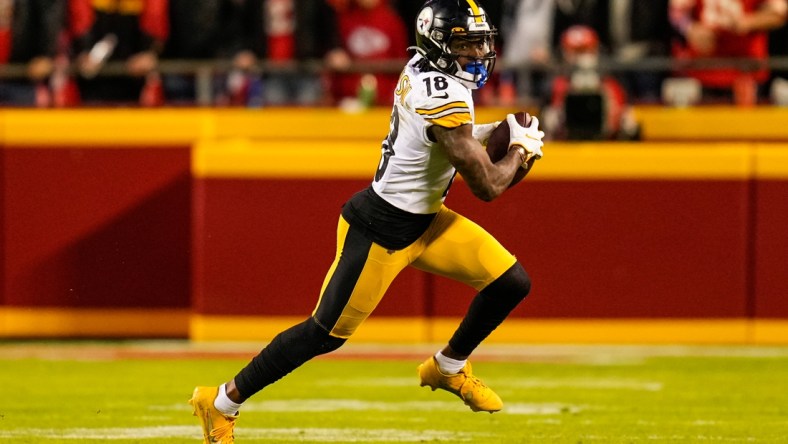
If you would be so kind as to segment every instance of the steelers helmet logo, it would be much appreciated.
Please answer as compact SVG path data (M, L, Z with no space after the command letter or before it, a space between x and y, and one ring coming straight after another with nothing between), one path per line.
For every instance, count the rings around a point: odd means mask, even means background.
M434 15L431 7L425 7L420 13L417 19L417 32L422 35L428 36L430 31L432 27Z

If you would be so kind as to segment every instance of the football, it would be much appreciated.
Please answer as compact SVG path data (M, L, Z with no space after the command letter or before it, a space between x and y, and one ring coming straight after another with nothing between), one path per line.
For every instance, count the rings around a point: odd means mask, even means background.
M496 129L492 133L487 143L486 150L491 160L495 163L504 157L508 152L510 137L509 126L505 118L504 118ZM522 168L517 171L510 185L510 187L518 183L525 177L532 167L535 159L528 161L528 169ZM525 112L517 112L514 117L522 126L527 127L531 124L531 116Z

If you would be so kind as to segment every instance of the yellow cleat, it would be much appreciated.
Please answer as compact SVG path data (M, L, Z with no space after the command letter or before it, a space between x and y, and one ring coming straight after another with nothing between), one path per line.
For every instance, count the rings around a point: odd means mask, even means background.
M189 402L194 407L193 415L199 417L202 427L203 435L205 444L234 444L234 429L235 421L238 415L225 415L218 411L214 406L214 401L218 393L218 387L196 387Z
M459 373L451 375L442 374L434 357L430 357L417 368L421 381L421 386L429 386L434 391L439 388L459 396L474 412L485 411L492 413L502 409L503 403L499 396L479 379L472 374L470 361L467 363Z

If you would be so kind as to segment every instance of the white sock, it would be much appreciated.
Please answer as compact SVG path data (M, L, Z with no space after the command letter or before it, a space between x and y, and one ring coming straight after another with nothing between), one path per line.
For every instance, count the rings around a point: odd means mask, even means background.
M241 406L241 404L233 402L226 394L226 384L222 384L219 388L218 394L214 402L214 406L217 410L225 415L233 416L237 414Z
M440 371L445 374L456 374L466 365L466 360L458 360L447 357L440 352L435 353L435 358L438 364Z

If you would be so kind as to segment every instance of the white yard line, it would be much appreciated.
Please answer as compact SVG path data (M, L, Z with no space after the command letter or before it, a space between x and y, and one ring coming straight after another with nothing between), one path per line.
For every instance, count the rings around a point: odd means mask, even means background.
M322 399L300 399L253 401L249 401L243 405L243 412L281 412L293 413L351 411L374 412L432 412L436 411L453 412L465 412L469 409L459 401L411 401L395 402L373 401L354 399ZM556 403L506 403L504 409L497 415L560 415L568 413L578 413L584 409L580 406ZM156 411L185 411L190 409L189 405L179 404L159 406L151 406L150 409Z
M343 443L364 442L476 442L491 435L485 433L432 430L334 428L251 428L245 427L236 431L236 438L245 442L260 442L290 440L295 441ZM16 440L55 439L80 441L86 439L99 440L137 440L141 441L169 439L193 439L198 442L201 438L198 426L161 426L157 427L114 428L27 429L23 430L0 430L0 439ZM714 435L681 435L671 434L660 435L652 434L645 436L620 436L615 440L625 442L774 442L753 437L737 437ZM568 437L564 435L528 435L530 442L555 442ZM610 442L611 436L583 435L582 442Z
M374 429L342 428L244 428L236 431L236 438L240 440L270 441L293 440L346 443L355 442L423 442L427 441L450 442L470 442L486 436L482 433L455 432L434 430ZM160 427L112 428L33 429L9 431L0 430L0 439L16 439L25 438L81 440L85 439L116 440L155 440L179 438L200 440L201 436L198 426L164 426Z
M495 386L503 388L558 389L616 390L656 392L663 390L663 383L659 381L650 381L626 378L608 378L602 379L590 377L580 379L552 378L540 378L525 377L521 378L495 378ZM414 377L382 377L380 378L339 378L321 379L313 383L322 387L414 387Z

